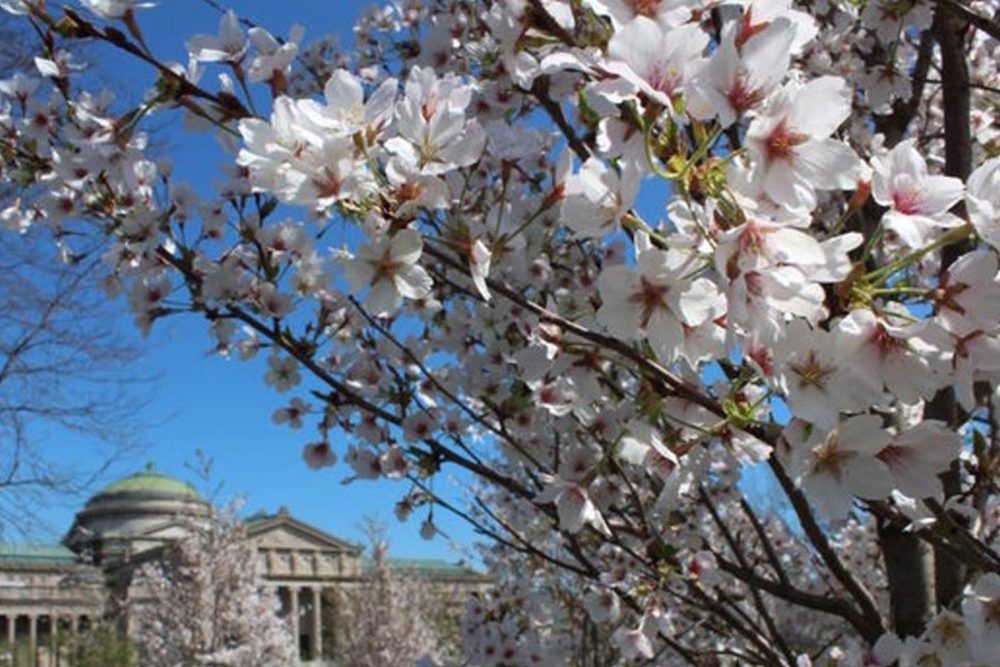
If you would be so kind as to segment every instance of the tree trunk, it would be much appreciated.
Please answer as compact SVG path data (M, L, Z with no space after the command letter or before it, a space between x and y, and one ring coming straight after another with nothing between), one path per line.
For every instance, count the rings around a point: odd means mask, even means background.
M920 635L934 611L934 562L933 553L929 545L911 532L903 532L903 526L892 525L879 519L878 533L888 579L893 628L900 637Z
M888 578L894 629L900 637L922 634L927 621L938 607L949 607L961 592L964 573L961 564L941 549L932 549L913 535L902 532L902 527L879 524L879 537ZM941 53L941 75L943 92L945 156L945 174L966 180L971 170L971 138L969 80L965 41L968 24L938 5L932 30ZM926 419L939 419L956 428L960 421L954 391L949 387L938 392L925 409ZM967 249L963 244L955 244L944 249L941 266L942 273ZM957 492L957 471L953 470L942 476L945 498ZM958 204L956 212L963 215L963 205Z
M944 174L966 180L971 172L972 155L969 75L966 51L967 22L940 6L936 11L934 29L941 54L941 73L944 115L945 157ZM939 607L950 607L961 593L964 577L963 568L959 562L941 549L936 549L935 560L936 601ZM925 416L930 419L940 419L956 428L962 419L953 391L946 387L928 404ZM968 244L956 244L943 249L941 271L945 271L961 254L968 251ZM945 498L960 492L958 470L954 467L942 476ZM958 203L956 213L964 215L964 204Z

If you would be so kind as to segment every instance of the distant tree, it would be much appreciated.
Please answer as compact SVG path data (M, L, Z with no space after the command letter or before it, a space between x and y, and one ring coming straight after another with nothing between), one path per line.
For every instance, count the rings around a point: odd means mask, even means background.
M96 257L69 265L52 262L42 244L0 236L0 531L32 531L36 510L45 495L83 493L100 473L125 450L137 446L141 419L136 411L145 404L138 387L149 378L135 369L141 350L115 329L115 309L93 288L96 272ZM46 438L62 437L74 433L93 445L86 456L69 454L64 445L50 455L45 445ZM92 461L85 469L77 463L87 457Z
M255 550L236 514L234 506L215 512L213 519L201 524L191 520L186 526L188 536L167 548L162 558L143 566L136 575L139 592L129 603L136 628L136 643L143 667L172 667L194 665L205 667L288 667L296 663L293 641L285 621L278 616L280 602L274 592L260 588Z
M71 252L53 251L50 232L36 229L29 232L0 233L0 531L30 532L38 527L35 509L53 494L82 494L99 474L126 449L136 446L141 424L137 417L144 402L139 388L149 377L135 370L142 348L115 325L120 308L110 304L98 285L100 257L105 245L94 239ZM0 17L0 89L32 90L40 79L33 60L34 36L5 14ZM84 455L68 455L64 445L50 455L44 441L74 433L95 446ZM0 190L0 210L17 203L23 191L8 182ZM48 200L49 209L59 208L61 202ZM52 217L40 204L37 215ZM79 460L91 459L92 463L81 469Z
M442 635L444 622L449 613L449 601L445 592L415 572L393 566L387 558L388 548L385 525L370 520L364 525L372 548L372 563L358 586L339 591L338 615L343 627L349 628L338 643L337 654L343 664L353 667L410 667L423 657L434 657L447 650L447 638Z

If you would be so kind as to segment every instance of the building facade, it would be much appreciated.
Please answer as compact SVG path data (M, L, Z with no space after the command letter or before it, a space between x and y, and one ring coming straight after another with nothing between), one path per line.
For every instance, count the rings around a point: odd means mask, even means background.
M97 624L114 612L116 602L134 594L131 575L140 564L156 556L160 549L184 535L184 527L190 518L209 517L210 507L191 485L148 469L110 485L88 501L59 545L0 545L0 644L32 656L27 664L49 667L64 664L58 648L62 640ZM272 514L259 513L246 518L247 533L254 542L263 585L276 590L304 661L335 658L338 633L345 630L336 626L336 591L357 584L367 568L362 547L336 537L293 517L285 507ZM485 589L487 580L473 569L439 560L393 559L392 564L428 577L443 594L458 603L470 592Z

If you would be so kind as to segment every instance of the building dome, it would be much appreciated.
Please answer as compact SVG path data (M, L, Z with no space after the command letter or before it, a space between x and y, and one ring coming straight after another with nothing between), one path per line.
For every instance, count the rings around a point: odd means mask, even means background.
M102 497L122 494L139 495L146 497L156 496L163 497L183 497L200 498L197 491L191 484L157 472L149 465L146 470L134 474L119 480L109 485L96 495L92 500Z
M202 519L209 515L209 505L191 484L158 472L151 463L146 469L112 483L91 498L77 515L72 526L64 539L65 544L76 551L89 551L97 562L120 556L130 556L181 537L190 521Z

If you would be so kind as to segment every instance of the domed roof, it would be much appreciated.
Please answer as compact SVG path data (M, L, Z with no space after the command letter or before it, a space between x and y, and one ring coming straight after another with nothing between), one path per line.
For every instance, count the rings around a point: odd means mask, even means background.
M78 552L86 548L94 551L94 558L100 560L150 548L181 536L186 529L186 522L206 519L210 514L210 506L191 484L156 471L152 463L143 470L114 482L92 497L78 513L63 543Z
M98 493L95 497L122 494L136 494L162 496L179 496L195 498L200 498L200 495L192 485L172 477L156 472L150 463L145 470L123 478L111 484Z

